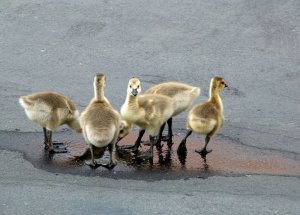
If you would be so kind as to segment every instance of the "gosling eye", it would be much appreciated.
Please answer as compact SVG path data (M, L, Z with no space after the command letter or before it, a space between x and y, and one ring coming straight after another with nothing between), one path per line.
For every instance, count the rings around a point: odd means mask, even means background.
M121 135L124 131L122 130L120 130Z
M225 84L224 80L223 82L222 80L221 84Z
M129 87L132 88L131 84Z
M138 85L137 88L140 88L140 85Z

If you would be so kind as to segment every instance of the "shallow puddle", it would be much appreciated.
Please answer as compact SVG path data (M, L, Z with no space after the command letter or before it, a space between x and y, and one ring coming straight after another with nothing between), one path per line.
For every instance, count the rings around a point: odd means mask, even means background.
M152 162L135 160L134 155L130 153L119 157L114 151L114 158L117 162L116 167L112 170L108 170L102 167L93 170L82 162L74 161L74 156L82 154L86 147L82 136L68 131L63 132L57 132L53 134L53 140L62 141L68 149L69 153L50 155L44 151L42 142L43 138L42 133L0 132L1 140L0 149L12 150L22 152L25 158L31 162L34 166L51 172L75 174L90 176L91 175L99 175L118 179L119 178L139 179L148 180L171 179L186 179L192 177L197 177L204 178L215 175L222 175L226 176L259 174L300 176L300 161L296 159L294 154L290 153L282 153L274 151L262 150L242 145L231 140L220 136L214 136L208 146L213 152L207 155L207 159L208 169L205 169L203 160L199 154L194 150L203 146L204 137L198 137L192 135L187 141L187 152L186 156L178 156L176 151L179 143L182 137L174 136L172 149L168 150L167 144L163 143L162 151L155 150L155 154ZM132 134L122 140L120 144L133 144L137 135ZM149 148L143 145L140 151L144 151Z

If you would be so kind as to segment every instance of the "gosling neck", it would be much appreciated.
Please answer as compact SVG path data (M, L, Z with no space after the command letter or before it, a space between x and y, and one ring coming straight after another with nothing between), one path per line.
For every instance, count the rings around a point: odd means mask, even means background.
M137 96L133 96L130 92L127 96L126 100L128 107L130 107L132 109L137 109L138 105L138 94Z
M223 106L221 98L219 95L219 90L215 89L211 87L209 94L209 101L215 104L216 108L217 108L222 111L223 111Z
M94 100L97 101L105 101L104 90L104 86L98 86L94 85Z

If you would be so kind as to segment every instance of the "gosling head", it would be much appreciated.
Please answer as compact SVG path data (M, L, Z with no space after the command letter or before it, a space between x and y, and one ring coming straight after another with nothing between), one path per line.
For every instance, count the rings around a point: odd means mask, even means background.
M117 147L117 143L121 140L126 136L128 135L131 130L132 126L131 124L124 120L122 120L120 124L119 131L119 133L116 144Z
M141 91L140 83L139 79L135 78L133 78L129 80L128 86L127 93L133 96L137 96Z
M118 138L120 140L122 139L130 133L132 126L131 124L124 120L122 120L120 124L120 126Z
M97 74L94 76L94 86L97 88L101 88L106 86L106 76L103 74L99 74L101 73Z
M227 85L222 77L216 76L217 77L213 77L211 80L210 84L213 91L220 91L224 89L226 87L228 87L228 85Z

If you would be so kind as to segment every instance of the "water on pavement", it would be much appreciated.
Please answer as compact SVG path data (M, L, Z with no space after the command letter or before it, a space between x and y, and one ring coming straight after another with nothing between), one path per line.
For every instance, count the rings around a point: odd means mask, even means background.
M150 180L171 179L186 179L192 177L197 177L204 178L215 175L222 175L226 176L259 174L300 176L300 163L292 153L286 153L255 148L246 146L222 136L214 136L208 146L208 148L214 150L207 157L208 168L205 168L203 160L199 154L194 150L203 146L204 136L192 135L187 141L187 154L180 157L177 153L177 148L183 135L176 135L172 138L174 143L170 151L164 142L161 151L155 150L153 162L136 160L134 154L130 154L118 155L115 151L113 157L117 164L115 168L111 170L101 167L94 170L82 162L73 160L74 156L82 154L86 147L83 139L80 134L75 134L69 131L54 132L53 139L63 142L68 149L68 153L51 155L44 151L43 144L43 133L0 132L2 143L0 148L22 152L25 158L31 162L34 166L51 172L75 174L90 176L101 176L115 178L122 178ZM123 139L120 144L130 144L134 143L136 136L135 134L131 134ZM143 145L140 151L145 151L149 148Z

